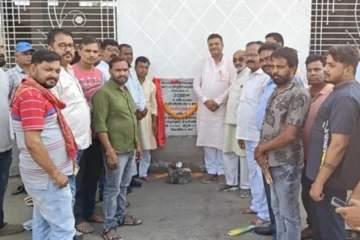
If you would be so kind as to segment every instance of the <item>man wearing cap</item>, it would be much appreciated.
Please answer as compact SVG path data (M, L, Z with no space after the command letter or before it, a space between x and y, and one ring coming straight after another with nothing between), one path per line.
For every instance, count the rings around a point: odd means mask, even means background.
M35 51L30 43L26 42L20 42L16 45L15 50L16 66L8 70L7 73L9 80L9 98L10 100L13 94L13 93L17 86L21 81L28 74L28 70L31 63L31 60L33 52Z

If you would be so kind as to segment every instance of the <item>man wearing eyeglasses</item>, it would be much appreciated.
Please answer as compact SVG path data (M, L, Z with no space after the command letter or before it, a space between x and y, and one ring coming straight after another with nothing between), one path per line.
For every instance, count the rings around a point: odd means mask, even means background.
M110 78L109 67L108 63L109 63L111 59L119 55L119 51L118 44L115 40L111 39L105 39L100 45L101 50L100 52L101 60L97 66L96 64L96 68L100 70L102 72L104 81L108 81Z
M236 112L239 104L239 101L243 86L248 79L250 70L246 67L244 54L246 53L242 50L236 51L233 56L233 61L237 74L236 80L231 85L226 110L224 130L223 158L224 160L224 171L226 180L226 184L217 190L225 192L240 189L240 197L243 198L249 197L250 193L246 158L245 151L239 147L235 136L236 130L237 116ZM240 186L238 179L238 174L239 158L240 160Z

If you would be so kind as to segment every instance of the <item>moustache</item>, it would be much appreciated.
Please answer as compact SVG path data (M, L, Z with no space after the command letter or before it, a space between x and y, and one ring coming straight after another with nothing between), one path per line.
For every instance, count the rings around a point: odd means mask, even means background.
M73 57L73 54L71 52L67 52L62 55L64 57L68 55L71 55L69 56Z
M254 63L256 62L252 60L248 60L247 62L246 60L246 64L253 63Z
M109 57L113 58L117 56L116 54L109 55L111 56Z
M53 78L47 78L46 81L55 81L56 83L57 79Z

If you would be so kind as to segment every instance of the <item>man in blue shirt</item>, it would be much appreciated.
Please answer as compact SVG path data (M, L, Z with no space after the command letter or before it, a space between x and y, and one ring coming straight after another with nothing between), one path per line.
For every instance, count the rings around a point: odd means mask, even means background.
M280 47L278 44L270 43L266 43L259 49L260 61L262 65L262 69L265 73L269 75L269 80L266 85L265 89L260 101L256 114L256 121L258 130L261 131L267 105L269 99L276 87L276 85L271 78L271 72L272 68L271 63L271 54ZM275 234L276 230L275 219L271 206L270 187L266 182L264 177L263 177L269 213L271 224L267 227L256 227L255 230L256 233L262 235L273 235L275 240ZM295 78L300 84L304 84L299 76L295 76Z
M137 75L134 69L131 65L133 61L133 51L131 46L127 44L120 44L119 47L120 54L118 55L122 58L128 63L129 67L129 76L128 80L125 85L129 91L136 105L136 116L138 121L145 117L148 111L145 104L145 97L143 91L143 90L137 77ZM130 184L131 187L141 187L142 183L137 181L133 178ZM137 175L137 167L133 167L134 171L133 176ZM134 163L135 165L135 160Z

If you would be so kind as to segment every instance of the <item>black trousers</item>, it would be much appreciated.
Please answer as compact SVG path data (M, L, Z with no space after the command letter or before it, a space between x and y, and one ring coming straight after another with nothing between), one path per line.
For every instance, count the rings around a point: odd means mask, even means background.
M311 184L312 186L313 181L306 177L306 162L304 162L304 167L303 169L301 182L302 186L302 192L301 194L303 205L305 209L307 216L306 220L308 227L312 228L311 206L311 202L312 200L309 193L311 189Z
M76 191L74 211L75 219L76 224L86 221L94 214L96 193L97 189L97 185L104 167L103 162L103 156L101 148L101 142L97 139L93 139L92 145L87 149L85 150L80 162L80 170L77 176L76 181Z
M324 187L323 191L324 195L324 200L317 202L311 200L311 216L312 222L313 240L345 240L347 239L344 220L341 215L335 212L335 208L331 204L332 197L336 197L346 202L347 190L338 190Z

